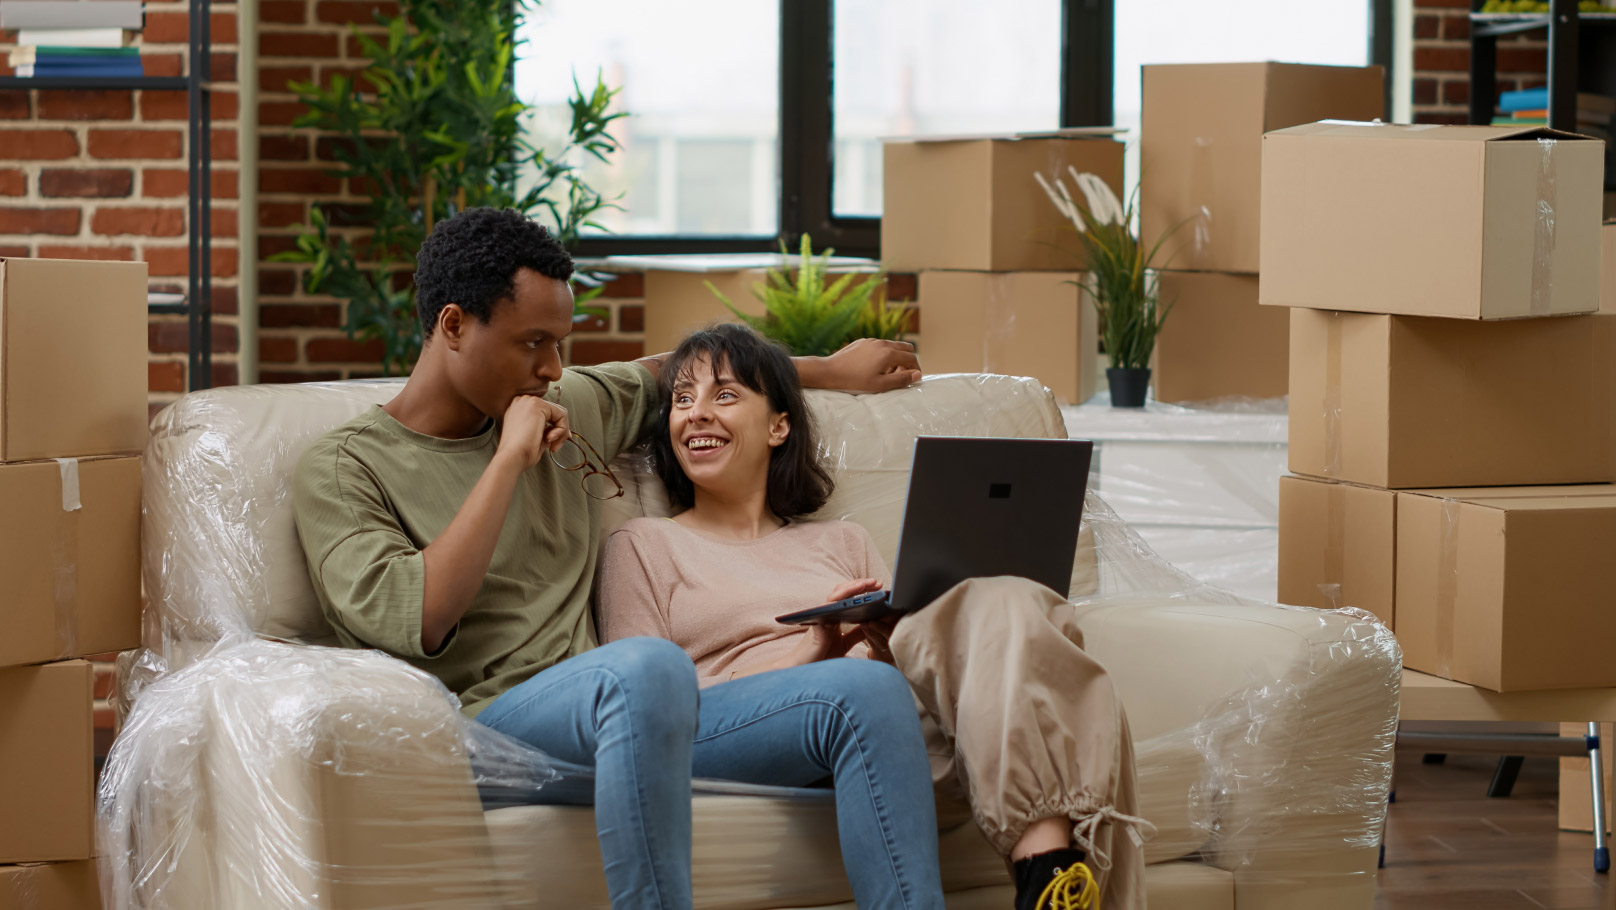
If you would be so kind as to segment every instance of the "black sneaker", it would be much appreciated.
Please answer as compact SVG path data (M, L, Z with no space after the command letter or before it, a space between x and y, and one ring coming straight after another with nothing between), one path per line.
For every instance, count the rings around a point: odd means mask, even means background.
M1013 868L1016 887L1015 910L1098 910L1100 893L1092 872L1085 863L1085 853L1075 849L1061 849L1031 856L1015 863Z

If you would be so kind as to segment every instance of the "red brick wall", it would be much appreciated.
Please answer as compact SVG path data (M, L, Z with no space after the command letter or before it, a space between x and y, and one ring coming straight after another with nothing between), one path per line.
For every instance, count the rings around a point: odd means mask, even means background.
M149 262L152 290L184 292L187 272L186 213L186 97L184 91L4 91L0 93L0 255L98 259L140 259ZM236 87L237 16L235 3L214 3L211 23L214 52L207 65L219 90L213 95L213 242L214 384L236 382L238 145L240 133ZM183 1L150 0L140 44L148 75L178 75L184 72L189 19ZM153 317L149 332L149 387L154 410L185 389L187 332L183 316ZM15 34L0 31L0 53L14 47ZM0 56L0 73L11 74Z
M372 0L263 0L260 5L259 218L260 379L265 382L288 382L368 376L379 374L380 345L354 343L341 331L346 317L341 300L303 292L304 266L267 262L271 255L291 248L313 201L358 205L366 198L356 188L323 173L333 166L330 144L313 130L293 130L289 124L304 110L287 83L316 80L325 85L334 73L354 74L366 64L348 24L371 25L374 11L396 14L397 4ZM579 326L566 354L575 363L592 363L640 356L642 285L638 276L625 276L595 302L608 315Z
M1414 20L1412 106L1415 123L1468 123L1469 83L1469 0L1414 0ZM1545 85L1547 46L1545 30L1499 39L1497 57L1498 92Z

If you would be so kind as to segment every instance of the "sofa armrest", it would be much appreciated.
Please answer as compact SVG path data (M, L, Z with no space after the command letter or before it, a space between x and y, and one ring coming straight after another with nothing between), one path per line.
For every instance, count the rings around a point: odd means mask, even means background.
M429 676L378 652L336 650L248 640L227 645L145 689L137 699L103 773L98 805L103 891L107 910L185 910L251 908L497 907L506 905L492 859L468 750L485 729L463 718L453 697Z
M1149 598L1111 598L1080 607L1087 650L1112 672L1138 742L1166 743L1190 737L1207 761L1208 777L1198 815L1210 829L1209 860L1236 874L1238 908L1318 907L1368 907L1372 902L1375 863L1390 781L1398 705L1400 650L1386 627L1362 611L1328 611L1272 605L1195 603L1192 596Z

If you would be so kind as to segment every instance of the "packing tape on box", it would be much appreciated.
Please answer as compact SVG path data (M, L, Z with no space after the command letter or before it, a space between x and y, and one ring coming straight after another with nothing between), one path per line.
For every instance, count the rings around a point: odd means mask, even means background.
M1338 484L1331 484L1326 491L1325 533L1325 547L1323 573L1323 581L1318 584L1318 588L1325 598L1330 609L1338 609L1345 606L1341 595L1344 577L1345 511L1345 488Z
M1324 475L1330 478L1339 478L1342 472L1342 349L1343 343L1342 314L1331 312L1329 316L1327 329L1323 412L1325 456Z
M987 278L987 298L984 314L984 324L981 328L982 348L981 371L987 373L1015 372L1018 368L1017 364L1007 362L1000 356L1006 343L1015 333L1016 309L1006 288L1006 275L989 274Z
M1190 174L1190 185L1193 225L1192 229L1193 249L1197 259L1205 254L1212 242L1212 221L1211 198L1216 184L1214 174L1214 162L1211 137L1197 136L1193 141Z
M1445 678L1451 678L1454 647L1455 610L1458 591L1458 572L1459 528L1462 502L1452 499L1442 499L1442 516L1439 530L1440 536L1435 612L1435 629L1438 675Z
M79 553L79 517L82 513L78 459L58 457L62 508L64 513L55 539L53 569L53 591L57 638L63 656L72 656L78 654L78 590L77 561Z
M1530 312L1531 316L1545 316L1551 313L1553 268L1557 238L1556 226L1557 194L1557 164L1556 159L1557 139L1541 137L1538 141L1541 151L1536 188L1534 239Z

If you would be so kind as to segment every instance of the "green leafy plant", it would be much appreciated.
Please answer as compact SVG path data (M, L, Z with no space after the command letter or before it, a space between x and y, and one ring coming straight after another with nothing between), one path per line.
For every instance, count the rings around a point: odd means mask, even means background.
M706 285L736 317L799 356L821 356L831 354L857 338L903 339L910 318L906 308L890 306L885 297L883 274L847 273L828 284L828 261L835 251L828 249L818 257L813 256L810 235L802 234L799 257L794 268L768 269L765 282L755 286L753 293L764 306L765 316L744 313L710 282ZM782 240L781 256L790 256Z
M1545 0L1486 0L1479 12L1486 13L1549 13L1552 8L1550 3ZM1596 0L1579 0L1578 9L1581 13L1609 12L1610 8L1605 6Z
M1139 189L1137 185L1124 206L1104 181L1093 173L1080 173L1069 167L1069 171L1084 200L1076 201L1058 177L1052 184L1039 173L1033 175L1056 207L1072 224L1078 235L1087 279L1077 284L1093 303L1102 324L1102 339L1112 368L1148 368L1158 333L1172 310L1172 301L1162 307L1151 272L1164 242L1188 221L1172 226L1147 249L1133 231Z
M309 263L304 285L309 292L334 295L347 301L345 330L352 339L381 341L386 372L407 372L421 351L422 332L415 315L415 291L405 274L435 223L469 207L510 207L541 220L569 247L594 214L613 205L584 180L575 161L586 156L604 161L619 148L609 129L623 113L609 111L616 93L598 78L587 92L574 81L570 123L563 147L549 151L534 146L525 135L526 105L515 94L512 65L521 4L502 0L402 0L398 16L375 15L387 32L380 41L354 27L351 32L371 64L355 78L335 74L325 87L310 82L290 85L307 109L292 125L321 130L337 164L330 174L347 180L350 193L366 196L366 202L313 204L308 227L291 250L270 257L274 261ZM577 292L579 319L593 312L581 306L600 291L598 287Z

